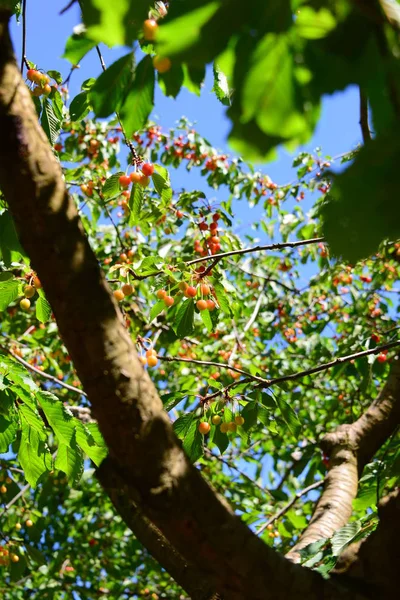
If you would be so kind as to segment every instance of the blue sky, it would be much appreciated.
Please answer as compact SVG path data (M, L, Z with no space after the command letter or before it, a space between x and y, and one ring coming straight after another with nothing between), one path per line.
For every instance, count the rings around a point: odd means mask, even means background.
M59 15L60 10L67 4L67 0L27 0L27 58L44 70L54 69L59 71L65 76L69 73L70 65L62 56L66 40L80 20L78 7L74 6L63 15ZM224 152L229 150L226 141L230 126L225 116L225 107L221 105L212 92L212 78L209 73L200 98L183 89L176 100L164 97L158 89L156 95L156 107L152 116L164 127L171 127L183 115L196 124L196 129L216 147ZM335 155L350 149L362 140L358 123L358 94L356 88L350 88L343 93L324 98L322 116L312 141L304 148L311 151L319 145L325 154ZM85 78L97 76L101 71L97 55L93 50L81 63L81 68L73 74L70 86L71 99L79 92L80 84ZM277 161L264 166L263 170L269 174L276 183L284 183L292 178L290 167L293 156L282 150ZM22 28L14 20L12 24L12 37L16 53L20 55L21 48ZM107 65L109 65L127 50L122 48L111 49L103 47L102 51ZM189 178L193 188L193 175L182 174L182 178ZM186 181L179 181L179 187L183 187Z

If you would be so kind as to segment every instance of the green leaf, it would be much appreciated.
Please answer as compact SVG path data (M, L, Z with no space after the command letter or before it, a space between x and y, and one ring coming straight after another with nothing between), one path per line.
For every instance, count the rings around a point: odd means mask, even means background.
M48 392L41 391L37 393L37 400L43 411L50 426L53 430L59 441L67 446L71 443L74 436L75 428L74 418L71 413L67 410L62 401L52 394Z
M149 318L149 322L151 322L166 308L165 304L163 300L161 300L154 304L151 309Z
M334 556L339 556L346 546L350 544L361 528L360 522L356 521L348 524L336 531L333 535L331 539L332 552Z
M61 121L57 117L54 111L52 104L48 98L43 99L43 107L41 119L41 123L42 127L46 134L51 144L53 146L59 136L59 132L61 128Z
M295 30L299 36L308 39L319 39L324 37L330 33L335 27L337 23L332 13L326 8L322 8L317 11L310 7L304 6L298 12L295 22Z
M184 81L184 72L181 64L173 63L171 67L167 72L163 73L158 73L158 77L157 77L159 85L163 92L167 97L171 97L176 98L180 91Z
M22 417L30 427L34 429L39 435L39 438L43 441L47 439L46 428L44 423L37 410L32 409L29 405L23 404L19 404L18 410Z
M321 209L323 224L323 232L333 255L342 257L352 263L371 255L377 251L380 243L385 239L395 240L400 237L400 205L397 200L398 182L398 166L400 159L400 138L398 128L392 128L391 132L378 136L363 147L352 164L343 172L336 176L330 193Z
M217 11L220 7L220 1L208 2L208 3L193 10L189 10L184 14L167 23L161 25L157 35L157 49L161 55L170 57L183 52L197 43L201 39L202 28Z
M226 76L217 62L215 61L213 66L214 84L212 90L216 95L216 96L221 103L226 106L229 106L231 102L230 100L233 90L230 89L227 76Z
M21 258L26 256L19 242L14 223L10 213L6 209L0 216L0 255L6 267L10 266L12 262L20 262Z
M4 453L8 452L10 444L14 441L18 429L16 420L10 420L6 418L2 415L0 415L0 453Z
M24 541L24 546L29 557L32 562L39 565L43 565L47 564L47 560L42 553L38 549L31 545L26 543L26 541Z
M204 324L209 332L213 331L213 324L209 310L202 310L204 311L200 311L200 316Z
M132 52L120 58L107 68L98 78L96 82L90 91L90 97L94 112L97 117L106 117L120 109L128 93L134 77L134 55Z
M39 321L43 323L47 322L50 318L52 311L51 307L44 294L42 290L39 290L39 297L36 302L35 308L36 312L36 316Z
M164 204L169 204L172 198L172 191L169 178L168 171L167 174L167 178L165 178L158 172L154 171L152 178L153 183L155 188L157 192L160 196Z
M124 174L121 170L108 178L105 182L102 188L102 195L105 201L117 197L121 194L121 191L119 183L119 178Z
M96 46L96 41L87 38L86 32L84 31L80 33L74 34L68 38L66 44L64 53L63 58L67 59L73 65L77 65L82 59L90 50Z
M75 435L70 444L60 443L55 461L55 468L64 472L68 478L70 480L75 484L78 482L82 475L83 471L83 456L81 451L76 442Z
M50 453L46 444L40 437L39 433L28 424L23 425L18 455L19 461L24 471L25 478L32 487L36 487L43 474L50 470L52 465L52 461Z
M115 3L108 0L81 0L80 5L82 12L83 21L87 27L87 36L96 42L103 42L109 46L118 45L123 45L125 40L125 21L129 7L129 0L119 0Z
M300 87L296 82L294 70L294 53L289 42L289 37L283 34L279 35L270 33L261 40L255 49L250 60L249 70L243 85L242 96L242 116L241 121L245 123L255 119L256 123L264 133L289 139L311 133L306 111L301 101Z
M286 424L289 430L294 437L298 438L301 428L301 424L296 414L289 404L282 399L279 395L274 395L274 398L279 409L282 417Z
M60 72L55 70L51 70L47 71L48 76L55 80L57 84L61 84L63 80L63 78Z
M18 280L14 279L4 281L0 281L0 311L3 311L12 302L18 297L19 293L19 285Z
M173 428L177 436L181 439L183 439L189 430L190 427L194 418L194 413L192 412L183 415L178 418L173 424Z
M144 197L144 193L143 188L138 184L134 184L132 188L129 200L129 207L130 211L129 222L129 226L134 226L140 224L140 219L143 203Z
M145 126L154 104L154 93L155 81L154 70L151 57L146 55L139 63L136 68L134 80L120 113L121 118L128 137Z
M223 286L220 282L214 282L213 285L216 297L219 305L222 311L226 313L231 315L232 313L229 301L225 290Z
M203 437L198 430L198 423L195 419L191 424L185 436L183 443L183 448L187 455L190 461L193 463L200 458L203 454L203 446L204 444Z
M221 454L222 455L228 447L230 442L227 434L221 432L219 426L216 426L214 432L212 439L212 441L218 448Z
M74 419L76 430L76 441L78 445L89 458L98 466L100 465L102 461L107 455L107 449L105 445L103 439L101 444L99 445L96 441L92 434L86 426L81 422L77 419Z
M89 93L85 91L78 94L72 101L69 108L70 117L72 121L78 121L84 118L90 112L91 108Z
M175 319L173 323L173 327L176 334L181 339L189 335L193 332L194 326L194 304L193 300L182 301L175 315Z

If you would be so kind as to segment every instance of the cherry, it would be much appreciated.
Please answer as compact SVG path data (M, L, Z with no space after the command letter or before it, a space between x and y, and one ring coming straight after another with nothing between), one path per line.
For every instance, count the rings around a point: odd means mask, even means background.
M125 188L129 186L131 182L131 178L130 177L126 175L123 175L119 177L119 183L121 187L125 187Z
M182 211L178 210L177 209L176 215L178 219L182 219L184 217L184 213Z
M360 280L366 283L371 283L372 281L372 277L370 276L360 276Z
M237 426L235 422L230 422L228 425L228 430L231 432L236 432L237 428Z
M32 95L36 97L38 97L42 95L43 93L42 89L39 85L32 90Z
M124 294L122 290L123 289L118 289L113 292L113 294L115 299L119 302L123 300L124 298Z
M32 298L35 294L36 290L34 286L30 285L26 285L24 288L24 296L27 298Z
M3 484L0 488L0 493L5 494L7 491L7 487L4 485Z
M208 230L208 224L205 222L203 221L199 223L199 229L202 231L204 231Z
M210 429L211 428L209 423L207 422L200 422L198 428L199 432L203 435L205 435L209 433Z
M160 73L164 73L170 70L172 64L169 58L165 57L163 57L156 55L153 59L153 65L156 70Z
M245 420L241 415L239 415L235 417L235 421L236 425L241 426L244 424Z
M164 302L167 307L171 307L174 303L174 298L172 296L168 296L168 295L164 297Z
M220 214L217 212L213 214L212 218L214 222L217 222L220 218Z
M27 79L30 81L37 83L39 83L41 78L41 74L35 69L29 69L27 72Z
M142 175L141 179L140 179L139 183L142 187L146 187L148 186L150 182L150 178L148 176Z
M150 163L144 163L141 168L143 174L147 177L151 176L153 174L154 170L154 165Z
M375 343L379 343L380 341L380 336L378 334L374 333L372 334L371 335L371 340L375 342Z
M222 424L221 422L220 429L221 433L227 433L229 430L229 424L225 422L223 422Z
M23 298L20 302L20 306L22 310L27 311L30 309L31 303L29 299L27 298Z
M201 294L205 296L210 294L210 287L206 284L202 284L200 287Z
M189 298L192 298L196 296L197 295L197 291L195 287L191 286L187 286L187 287L184 291L184 295Z
M143 26L143 35L145 40L148 41L154 41L155 38L159 27L157 23L154 19L148 19L144 21Z
M26 527L32 527L33 525L33 521L31 519L27 519L25 523Z
M38 289L42 288L42 285L40 280L37 276L33 278L33 284L36 289Z
M51 87L48 83L43 86L42 91L43 95L49 95L51 92Z
M207 305L207 309L210 311L214 310L216 306L215 302L213 300L207 299L209 300L206 300Z
M387 361L387 358L386 353L383 352L379 354L378 353L377 360L379 363L383 363Z
M139 356L139 359L141 363L145 366L147 363L147 358L144 356Z
M15 563L19 562L19 556L15 554L11 554L11 561Z
M199 311L202 311L207 310L207 301L201 299L197 301L196 305Z
M218 223L214 221L210 224L210 226L209 227L211 232L216 232L216 231L218 228Z
M158 359L156 355L155 354L151 354L153 355L148 356L147 361L148 366L151 367L155 367L157 364L158 363Z
M219 244L220 240L218 236L212 236L210 239L210 241L211 243L217 245L215 244Z
M122 291L124 295L124 296L128 296L132 294L134 290L133 286L130 284L124 284L122 287Z
M217 415L214 415L212 418L212 423L215 425L219 425L221 422L221 416Z
M143 174L137 171L135 171L130 174L130 180L135 184L140 183L141 180L143 176Z
M156 292L156 294L157 298L161 300L165 299L166 295L167 297L167 292L163 289L161 289Z

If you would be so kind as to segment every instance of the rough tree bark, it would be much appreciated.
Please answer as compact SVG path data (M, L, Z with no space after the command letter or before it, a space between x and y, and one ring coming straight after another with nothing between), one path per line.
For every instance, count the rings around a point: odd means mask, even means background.
M329 471L326 477L324 489L316 505L311 521L296 544L286 556L296 562L300 559L298 550L319 539L331 537L334 532L348 522L352 512L352 502L357 495L359 478L365 466L373 457L385 441L389 438L400 422L400 361L396 358L392 363L390 373L386 383L377 397L359 419L353 423L340 426L337 430L324 436L321 445L324 452L329 458Z
M364 595L337 582L331 582L281 556L258 539L217 495L189 462L173 432L171 425L153 385L139 361L134 347L101 269L89 245L73 201L66 192L60 167L38 123L34 106L14 59L8 31L8 13L0 11L0 184L15 220L21 241L42 281L56 318L62 338L72 358L108 447L113 471L112 482L104 483L117 507L135 532L135 514L140 509L138 532L143 523L155 524L154 535L159 531L177 552L175 557L192 566L185 571L197 578L199 568L204 575L206 590L215 590L226 600L364 599ZM123 480L124 504L114 491ZM185 581L188 591L199 589L199 582ZM161 551L158 558L166 569Z

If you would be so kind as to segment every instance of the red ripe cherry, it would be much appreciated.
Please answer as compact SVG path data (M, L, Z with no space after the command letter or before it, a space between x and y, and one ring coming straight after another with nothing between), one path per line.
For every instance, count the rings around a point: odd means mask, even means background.
M165 296L164 298L164 302L167 307L169 307L173 305L174 303L174 298L171 296Z
M210 429L210 424L206 422L200 422L198 428L199 432L203 435L205 435L209 433Z
M360 276L361 281L365 282L366 283L371 283L372 281L372 277L370 276Z
M188 286L184 292L184 295L189 298L192 298L196 296L197 295L197 291L195 287L191 286Z
M208 230L208 224L203 221L199 223L199 228L201 231L205 231Z
M27 76L28 80L33 82L38 83L40 80L40 74L37 70L33 69L29 69L27 72Z
M184 215L185 214L181 211L179 209L176 213L176 215L178 219L182 219Z
M380 341L380 336L378 334L374 333L372 334L371 335L371 340L375 342L375 343L379 343Z
M220 239L219 238L218 236L212 236L210 239L213 244L219 244Z
M144 163L141 168L142 172L145 176L149 177L153 174L154 170L154 165L150 163Z
M213 221L210 225L210 231L214 232L213 233L217 231L218 227L218 223L215 221Z
M157 291L156 295L158 299L163 300L164 300L167 295L167 292L163 289L161 289Z
M130 177L126 175L122 175L121 177L120 175L119 182L120 186L125 188L129 186L131 182L131 178Z
M217 212L213 214L212 218L214 222L217 222L220 218L220 214Z
M201 299L197 301L196 305L199 311L202 311L207 310L207 301Z
M207 308L210 311L214 310L216 306L216 305L214 301L209 299L210 300L206 300Z
M379 354L378 353L377 360L379 363L383 363L386 362L387 358L386 354L383 352Z

